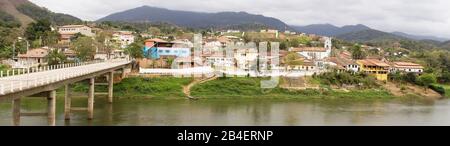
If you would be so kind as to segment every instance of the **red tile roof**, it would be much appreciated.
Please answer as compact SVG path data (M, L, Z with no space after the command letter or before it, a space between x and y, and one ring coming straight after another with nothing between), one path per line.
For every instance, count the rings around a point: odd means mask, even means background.
M18 57L21 58L43 58L47 56L49 52L48 49L40 48L35 48L37 49L28 50L26 54L19 54Z
M367 59L363 60L360 60L356 61L364 65L371 66L375 66L386 67L390 67L390 65L386 63L376 59Z
M393 62L393 66L396 68L412 68L417 69L417 68L421 69L425 68L419 64L408 62Z

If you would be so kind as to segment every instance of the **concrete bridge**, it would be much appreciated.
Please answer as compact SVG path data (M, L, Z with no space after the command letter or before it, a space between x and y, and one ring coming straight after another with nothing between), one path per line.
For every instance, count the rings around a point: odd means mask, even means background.
M109 104L113 102L113 84L114 74L118 72L123 76L125 75L126 69L131 67L131 61L127 60L110 60L106 61L98 61L56 65L50 66L45 66L37 68L22 69L4 72L0 72L0 101L12 101L13 121L13 125L20 125L20 116L47 116L48 118L49 125L55 125L56 107L56 89L63 87L65 87L65 119L70 121L70 114L74 111L87 111L89 120L93 119L94 103L94 95L107 95ZM87 107L71 107L71 85L83 81L87 81L89 84L88 99L87 97L88 103ZM25 97L43 97L48 101L46 113L21 113L20 109L21 103L21 99ZM108 86L108 93L95 93L95 86ZM106 77L107 83L96 83L95 79L101 77Z

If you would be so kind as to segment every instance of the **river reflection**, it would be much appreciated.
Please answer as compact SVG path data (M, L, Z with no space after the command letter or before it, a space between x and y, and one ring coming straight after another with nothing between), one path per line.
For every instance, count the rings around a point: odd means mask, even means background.
M196 101L182 100L163 100L141 99L117 99L114 104L107 104L104 98L97 98L95 104L95 118L91 121L86 120L87 116L86 112L73 112L71 121L65 121L63 113L64 109L63 99L59 98L57 104L57 125L64 126L95 126L106 125L129 126L137 125L188 126L286 126L309 125L413 125L450 125L450 100L432 101L428 101L408 99L380 101L324 100L299 101L291 100L287 101L273 100L200 100ZM42 112L45 108L46 104L45 100L33 99L24 99L22 105L22 111L27 112ZM12 125L11 107L10 103L0 103L0 125ZM21 125L25 126L32 125L47 125L46 117L21 117ZM80 98L75 98L72 105L81 107L86 105L86 99Z

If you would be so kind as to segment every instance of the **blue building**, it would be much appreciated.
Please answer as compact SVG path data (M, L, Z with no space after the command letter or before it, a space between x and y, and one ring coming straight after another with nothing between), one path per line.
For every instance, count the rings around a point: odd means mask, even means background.
M191 54L191 49L189 48L173 48L173 43L168 42L160 39L149 39L145 41L145 46L143 50L145 59L146 58L156 59L160 59L162 57L168 56L183 57L189 57Z

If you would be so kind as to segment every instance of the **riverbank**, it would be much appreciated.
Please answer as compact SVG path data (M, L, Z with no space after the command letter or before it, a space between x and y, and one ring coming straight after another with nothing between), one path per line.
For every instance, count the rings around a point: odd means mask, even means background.
M402 96L397 96L382 87L366 89L345 89L323 88L316 88L300 90L281 88L280 86L287 83L280 83L280 85L272 89L261 89L261 81L265 80L269 80L269 78L256 78L236 77L234 78L220 78L193 86L190 91L190 96L200 99L280 99L284 100L289 99L301 100L308 99L349 99L360 100L383 99L406 98L421 98L418 96L410 94ZM186 95L183 91L183 87L187 86L195 79L191 78L159 77L130 77L114 85L114 96L124 98L138 98L161 99L187 99ZM87 93L88 88L86 83L82 83L75 85L74 90L76 92L74 96L78 93ZM95 91L102 92L107 91L106 87L98 86ZM449 86L445 86L448 91Z
M441 84L438 86L442 86L445 90L446 91L445 96L448 98L450 98L450 85L445 85Z
M258 98L281 99L339 99L343 98L360 99L391 99L396 97L391 94L383 89L352 90L344 90L318 89L292 90L282 88L278 87L271 89L261 89L261 81L269 79L257 78L219 78L219 79L194 86L191 91L191 95L198 98L202 99L209 99L214 98L218 99L225 98Z
M167 99L182 99L186 98L183 92L183 86L187 85L193 81L193 78L186 78L164 77L147 78L139 77L132 77L123 79L120 83L114 84L114 97L139 98ZM75 92L75 96L80 93L87 93L88 89L87 83L79 83L74 86L73 91ZM96 86L96 92L106 92L108 87L101 86Z

